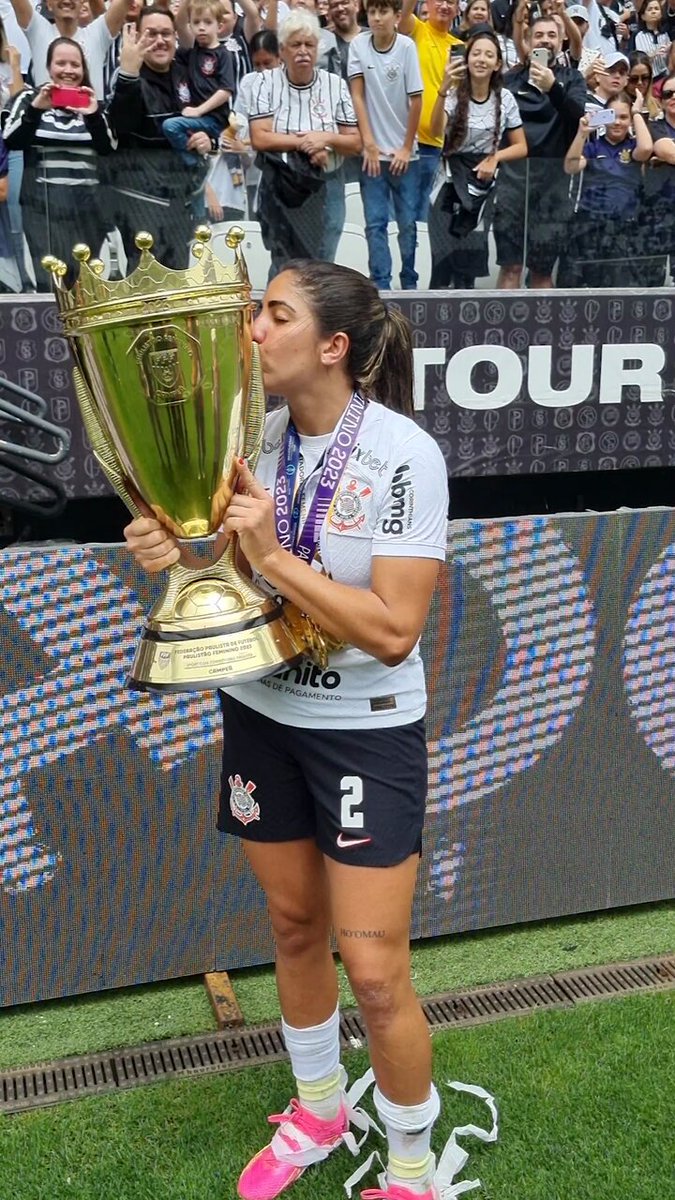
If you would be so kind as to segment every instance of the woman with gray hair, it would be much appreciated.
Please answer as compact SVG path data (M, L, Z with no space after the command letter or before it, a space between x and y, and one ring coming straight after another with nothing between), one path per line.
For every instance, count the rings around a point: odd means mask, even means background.
M262 172L258 213L263 239L272 259L270 278L274 277L286 262L297 257L333 260L344 222L344 196L343 157L360 154L361 141L347 85L338 75L317 68L320 27L315 14L296 8L282 24L279 35L282 66L262 73L252 93L249 117L251 138Z

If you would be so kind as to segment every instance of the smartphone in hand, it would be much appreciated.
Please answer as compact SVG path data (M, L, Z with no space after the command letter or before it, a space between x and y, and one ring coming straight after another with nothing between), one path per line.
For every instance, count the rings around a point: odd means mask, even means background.
M588 112L587 116L589 129L592 130L605 127L614 123L615 119L615 113L613 109L605 108L594 108Z
M77 87L60 87L56 86L51 89L51 96L52 104L57 107L79 108L83 109L89 106L91 98L90 94L86 89Z

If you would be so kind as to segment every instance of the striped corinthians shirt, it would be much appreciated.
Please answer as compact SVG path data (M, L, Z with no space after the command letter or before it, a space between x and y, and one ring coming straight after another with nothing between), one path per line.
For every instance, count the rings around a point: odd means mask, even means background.
M101 109L89 116L57 108L42 111L31 107L36 92L28 89L15 98L4 129L4 140L10 149L22 149L27 152L26 165L35 169L34 182L70 186L97 186L97 156L115 150L117 142Z
M309 84L301 86L294 85L289 81L285 68L281 67L261 72L251 89L250 121L273 117L273 131L283 133L297 133L313 131L336 132L339 125L356 127L357 121L347 85L339 75L320 69L315 71L313 80Z

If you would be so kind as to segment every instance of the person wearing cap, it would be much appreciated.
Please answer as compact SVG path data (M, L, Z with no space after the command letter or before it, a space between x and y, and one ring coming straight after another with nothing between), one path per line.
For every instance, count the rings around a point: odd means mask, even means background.
M583 44L589 29L589 20L586 8L580 4L574 4L566 8L567 19L574 25L582 40L582 46L578 61L574 63L584 76L586 70L598 55L600 51L594 51Z
M628 57L619 52L614 51L604 59L600 59L592 66L587 78L588 88L587 107L611 107L613 100L626 89L630 67Z
M576 69L557 65L556 60L561 48L560 30L555 17L538 17L528 32L527 62L504 75L504 85L514 94L521 116L529 150L529 160L503 163L497 180L494 228L499 272L498 287L505 289L519 288L524 264L529 269L531 287L552 288L552 273L565 239L569 206L569 182L563 171L563 160L585 110L586 92L583 78ZM548 66L532 61L530 55L535 48L547 51Z

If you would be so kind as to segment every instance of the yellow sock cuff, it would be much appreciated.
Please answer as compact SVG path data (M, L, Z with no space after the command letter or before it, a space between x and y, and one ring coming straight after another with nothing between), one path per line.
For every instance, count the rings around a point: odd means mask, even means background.
M431 1152L422 1159L415 1161L403 1160L389 1154L387 1165L387 1169L396 1179L409 1180L421 1179L433 1169L434 1163L434 1157Z
M306 1081L296 1080L299 1100L308 1102L315 1101L320 1101L328 1098L341 1089L341 1073L339 1069L331 1075L315 1081Z

